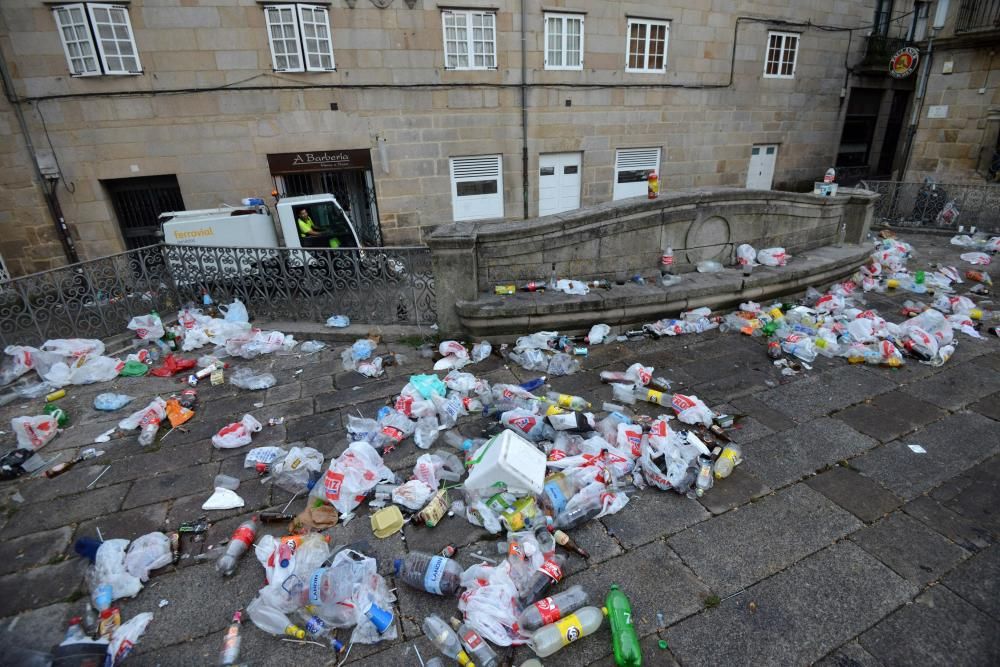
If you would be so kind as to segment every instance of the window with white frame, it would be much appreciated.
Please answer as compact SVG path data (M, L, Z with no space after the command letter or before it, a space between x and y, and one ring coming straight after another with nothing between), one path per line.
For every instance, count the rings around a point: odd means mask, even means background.
M265 5L265 16L272 57L272 66L275 71L296 72L311 71L334 71L335 66L328 10L322 6L302 4Z
M446 69L466 70L471 69L496 69L496 17L494 12L482 11L457 11L447 10L442 12L442 18Z
M794 78L795 67L797 58L797 51L800 35L795 33L768 32L768 47L765 61L764 78Z
M127 8L119 5L96 3L77 3L55 6L52 11L72 76L127 75L142 74L141 67Z
M503 217L504 213L503 196L502 155L483 155L475 156L454 157L450 159L450 170L454 221L485 219Z
M554 70L583 70L584 16L579 14L567 14L545 13L544 17L545 21L545 69Z
M626 72L643 72L662 73L666 71L667 63L667 47L669 31L669 22L660 20L633 18L628 18L627 35Z

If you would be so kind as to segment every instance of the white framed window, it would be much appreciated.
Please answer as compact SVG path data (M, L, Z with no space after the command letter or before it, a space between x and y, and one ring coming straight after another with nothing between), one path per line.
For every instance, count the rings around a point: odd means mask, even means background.
M447 10L442 12L442 20L446 69L467 70L496 69L496 18L494 12L482 11L457 11Z
M794 78L795 69L800 35L796 33L768 32L768 46L765 60L764 73L764 78Z
M296 72L311 71L335 71L335 64L329 20L329 13L326 7L306 4L265 5L265 17L272 58L272 66L275 71Z
M503 194L502 155L456 156L450 159L450 170L454 221L486 219L504 217Z
M625 72L639 72L662 73L666 71L667 63L667 48L669 32L669 22L660 20L633 18L629 18L627 26L626 67Z
M583 66L584 40L584 16L579 14L567 14L545 13L544 17L545 25L544 35L545 43L545 69L552 70L582 70Z
M613 201L627 198L648 195L648 178L651 171L659 174L660 158L660 147L651 147L649 148L629 148L616 150L615 172L615 181L613 187Z
M52 11L72 76L127 75L141 74L142 70L127 7L119 5L98 3L78 3L56 6Z

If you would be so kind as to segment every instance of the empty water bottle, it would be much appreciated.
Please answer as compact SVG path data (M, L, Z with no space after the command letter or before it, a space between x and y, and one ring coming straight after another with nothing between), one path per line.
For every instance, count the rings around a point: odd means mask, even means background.
M426 617L423 624L423 632L434 644L442 654L457 661L463 667L473 667L474 664L463 648L457 635L446 622L439 617L433 614Z
M460 581L463 568L451 559L419 552L411 552L404 557L395 559L394 566L396 576L412 587L434 594L444 596L449 596L457 594L460 588Z

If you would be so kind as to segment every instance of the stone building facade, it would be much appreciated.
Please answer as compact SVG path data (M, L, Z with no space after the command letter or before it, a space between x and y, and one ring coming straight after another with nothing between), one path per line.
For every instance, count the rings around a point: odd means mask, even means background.
M656 170L662 187L741 186L806 190L837 158L852 80L848 67L862 59L877 0L461 0L314 0L133 0L114 3L4 0L0 4L0 50L13 82L10 96L22 110L36 149L52 147L52 155L42 156L60 182L54 192L81 258L93 258L155 241L155 216L161 210L209 208L250 197L334 191L372 241L395 245L420 243L436 225L462 219L533 216L645 193L647 172ZM16 273L41 269L63 260L36 181L36 195L20 193L33 178L22 141L0 147L6 169L0 201L0 250ZM18 131L7 107L0 107L0 137Z

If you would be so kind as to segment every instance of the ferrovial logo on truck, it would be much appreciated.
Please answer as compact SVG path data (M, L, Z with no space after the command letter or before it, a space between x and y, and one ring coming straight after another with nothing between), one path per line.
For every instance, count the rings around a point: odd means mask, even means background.
M175 237L178 242L187 239L195 239L205 237L210 237L214 236L214 231L212 227L207 227L207 228L185 231L181 231L179 230L175 232Z

